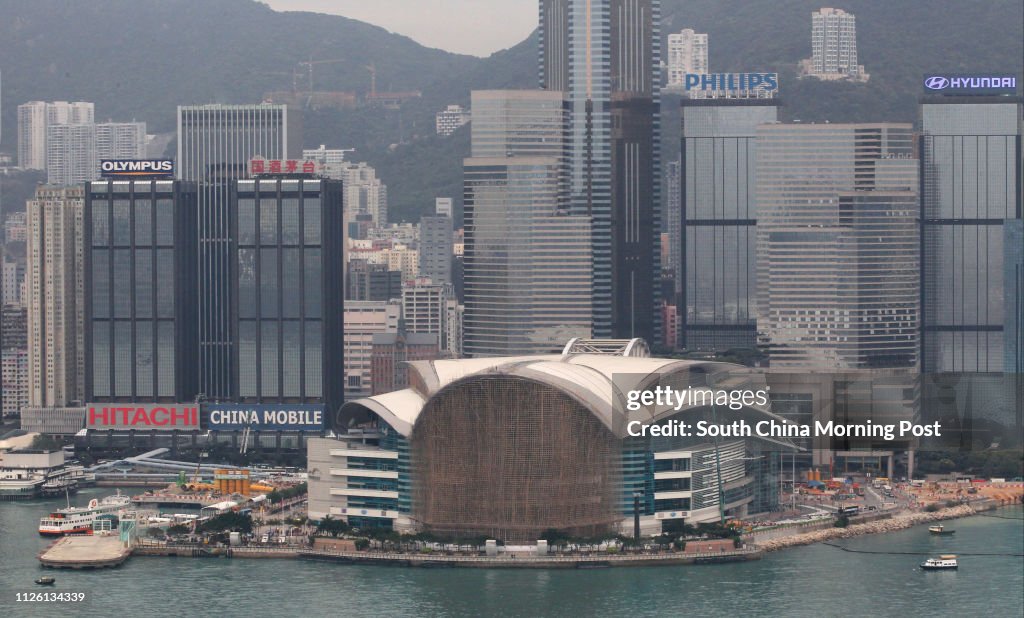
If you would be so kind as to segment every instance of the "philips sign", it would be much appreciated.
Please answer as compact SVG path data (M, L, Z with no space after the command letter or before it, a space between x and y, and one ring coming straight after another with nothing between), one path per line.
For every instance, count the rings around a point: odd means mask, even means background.
M324 409L322 405L293 404L247 405L243 404L211 404L203 406L206 428L212 430L236 430L248 427L253 430L260 431L322 431L324 426Z
M100 161L100 170L102 178L135 178L139 177L152 178L172 178L174 174L174 165L173 160L167 159L135 160L119 160L105 159Z
M929 74L924 77L923 83L926 94L973 96L1016 94L1017 88L1017 77L1009 74Z
M778 73L725 73L701 74L687 73L685 77L685 89L687 93L702 95L711 98L772 98L778 90Z

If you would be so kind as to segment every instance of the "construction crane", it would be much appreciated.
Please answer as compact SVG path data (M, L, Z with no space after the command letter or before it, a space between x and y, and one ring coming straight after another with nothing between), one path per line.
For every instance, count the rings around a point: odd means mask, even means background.
M314 65L342 62L346 62L346 59L336 59L314 60L311 54L309 61L303 61L296 63L300 66L304 66L307 68L308 76L308 92L310 97L312 97L314 91L313 72Z

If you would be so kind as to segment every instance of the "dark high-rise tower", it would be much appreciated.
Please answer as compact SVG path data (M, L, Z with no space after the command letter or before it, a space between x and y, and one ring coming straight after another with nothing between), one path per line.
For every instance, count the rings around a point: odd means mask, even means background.
M1022 216L1021 139L1022 111L1021 98L1014 96L936 96L923 97L920 108L922 136L921 144L922 308L922 371L927 372L1020 372L1018 354L1019 338L1013 339L1021 321L1021 300L1015 243L1019 243Z
M659 129L659 0L540 0L540 82L543 89L564 92L568 109L567 161L571 213L591 217L593 245L593 337L642 337L650 341L660 341L660 325L655 313L659 304L660 253L657 246L660 228Z
M237 215L235 295L237 299L237 355L233 364L237 373L238 401L250 404L287 403L313 404L322 402L330 413L343 403L343 382L332 377L342 375L344 234L341 181L306 177L279 177L264 175L236 182L233 202Z
M197 343L196 212L196 185L183 181L131 179L97 181L85 183L85 243L86 313L85 392L86 402L177 402L193 400L198 391Z
M237 339L232 318L231 275L234 218L230 198L230 181L246 176L247 164L252 158L282 159L299 154L301 135L297 112L282 105L211 105L178 107L178 131L177 178L198 182L198 216L199 346L200 392L213 400L236 397L237 387L232 377L238 374L232 364L232 351Z
M756 200L756 130L759 125L775 123L778 100L766 98L723 98L719 99L681 99L681 118L682 133L678 212L665 214L677 224L669 230L670 254L676 275L680 324L678 345L688 350L723 352L731 349L756 347L756 227L758 220Z

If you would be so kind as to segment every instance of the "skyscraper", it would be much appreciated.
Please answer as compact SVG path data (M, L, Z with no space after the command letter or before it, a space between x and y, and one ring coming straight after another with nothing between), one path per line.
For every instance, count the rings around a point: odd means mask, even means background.
M757 128L756 174L757 182L757 327L760 342L768 356L774 410L793 421L894 424L916 418L919 405L917 383L919 343L918 179L914 135L911 124L763 124ZM861 466L866 460L876 467L893 457L893 448L911 448L909 438L895 441L869 437L828 438L821 436L805 439L805 463Z
M680 325L678 346L690 350L724 352L730 349L756 347L756 238L757 210L756 181L757 126L776 122L777 100L752 98L748 99L681 99L681 120L682 137L679 188L679 213L667 212L666 218L678 224L669 229L671 266L676 270L677 308Z
M658 315L660 308L660 258L657 246L660 229L659 108L660 0L540 0L539 56L541 88L564 94L569 110L567 144L570 212L591 218L593 255L593 336L601 338L642 337L653 343L661 339Z
M812 57L810 61L809 74L824 79L864 78L862 66L858 65L856 30L856 16L841 9L827 8L812 12Z
M398 333L402 316L402 305L400 300L392 301L349 301L344 304L344 388L347 400L369 395L372 391L372 363L373 335L380 333Z
M18 160L20 168L29 169L45 170L47 163L47 131L50 126L56 124L92 124L94 120L94 104L90 102L71 102L59 101L55 102L33 101L18 106Z
M912 127L908 124L770 124L757 128L757 202L758 302L757 327L773 368L828 371L886 368L917 368L918 359L919 276L917 215L918 201L918 172Z
M375 169L364 162L356 163L341 163L335 170L328 168L329 177L342 180L344 188L346 220L354 220L360 215L368 215L375 226L381 227L386 225L388 216L387 199L387 186L376 176Z
M592 319L591 302L592 262L589 216L571 214L566 192L565 137L565 117L561 92L537 91L473 91L472 156L464 161L465 295L464 352L470 356L493 356L548 352L570 337L589 337Z
M96 138L96 126L92 124L50 124L47 128L46 157L47 182L54 186L75 186L96 178L99 173Z
M29 405L33 407L57 407L84 400L85 370L84 232L83 227L84 194L82 187L59 187L39 186L33 199L28 201L27 285L29 373Z
M111 122L95 124L97 159L141 159L146 157L146 122Z
M438 214L422 217L420 224L419 262L419 276L428 277L437 284L452 284L453 238L452 220L449 216Z
M704 33L697 33L691 29L684 29L680 32L667 35L667 86L674 89L682 89L685 84L685 77L687 73L701 74L708 73L708 35Z
M290 154L300 152L301 128L297 112L284 105L232 105L210 104L197 106L179 106L177 124L177 178L198 183L198 218L199 252L196 276L199 282L199 344L200 392L211 398L230 398L237 389L232 377L238 374L232 360L237 334L233 330L232 308L234 304L232 279L235 257L232 252L235 235L230 181L247 176L247 163L256 156L272 159L285 159Z
M238 236L236 249L238 342L237 354L238 396L245 403L324 403L327 410L336 410L344 398L344 384L335 377L343 372L343 300L344 236L341 182L333 180L258 176L255 180L237 181Z
M927 372L1021 372L1020 354L1007 354L1020 348L1022 290L1015 262L1019 261L1022 218L1021 151L1022 102L1018 96L933 96L921 100L922 279L923 347L922 371Z
M27 309L22 305L2 304L0 308L0 414L5 417L17 415L28 403L28 384Z
M86 400L92 402L178 402L194 400L198 390L197 276L196 185L184 181L131 179L90 182L85 185L86 266L88 317L86 364Z

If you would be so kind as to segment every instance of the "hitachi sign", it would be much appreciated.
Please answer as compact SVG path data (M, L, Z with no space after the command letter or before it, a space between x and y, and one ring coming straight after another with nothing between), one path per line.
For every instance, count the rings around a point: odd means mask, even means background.
M150 404L146 405L134 404L127 405L107 404L93 404L88 406L87 427L91 429L180 430L191 430L199 428L199 410L196 405L182 404Z
M129 177L173 177L174 169L173 160L167 159L135 160L113 160L105 159L100 162L101 176L106 178Z

